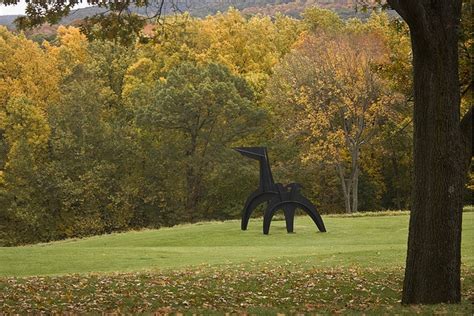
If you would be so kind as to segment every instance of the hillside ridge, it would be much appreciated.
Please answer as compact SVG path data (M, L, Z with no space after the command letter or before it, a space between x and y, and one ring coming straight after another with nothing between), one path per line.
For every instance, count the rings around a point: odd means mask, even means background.
M344 19L352 17L366 17L368 13L357 12L355 8L355 1L351 0L298 0L294 1L284 0L207 0L205 1L186 1L177 7L178 11L188 11L192 16L199 17L203 17L226 11L230 8L233 7L249 15L260 14L273 16L278 13L280 13L294 17L300 17L300 15L307 7L316 6L335 11ZM106 12L105 9L94 6L74 10L67 16L62 19L60 25L72 25L75 21ZM0 17L0 25L3 25L12 30L16 29L15 28L14 20L21 15L5 15ZM137 8L131 5L131 11L141 15L153 15L157 9L153 7L146 8ZM166 14L177 8L165 7L163 12Z

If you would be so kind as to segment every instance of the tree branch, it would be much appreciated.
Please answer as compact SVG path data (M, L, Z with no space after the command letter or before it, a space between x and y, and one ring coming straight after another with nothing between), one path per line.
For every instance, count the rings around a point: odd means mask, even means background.
M406 21L413 33L414 30L427 29L426 20L426 12L423 1L419 0L387 0L387 3Z

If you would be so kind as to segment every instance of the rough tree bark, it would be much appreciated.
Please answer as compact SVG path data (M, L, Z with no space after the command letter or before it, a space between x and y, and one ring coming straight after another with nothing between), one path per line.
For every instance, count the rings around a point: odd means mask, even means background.
M411 35L413 58L415 103L414 108L414 174L413 203L410 219L407 257L402 300L404 304L422 303L427 304L460 302L460 271L462 207L462 193L470 159L471 150L466 150L466 146L471 146L470 141L463 138L463 133L469 133L469 125L472 127L472 113L470 122L463 121L468 127L461 129L460 114L460 96L458 74L458 31L461 12L461 0L388 0L389 5L399 13L409 26Z

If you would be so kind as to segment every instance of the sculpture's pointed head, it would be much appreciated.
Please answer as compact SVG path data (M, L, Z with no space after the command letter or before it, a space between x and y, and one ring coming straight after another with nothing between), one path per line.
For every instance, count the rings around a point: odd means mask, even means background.
M233 149L245 156L250 158L259 160L259 159L267 157L266 156L266 148L264 147L235 147Z

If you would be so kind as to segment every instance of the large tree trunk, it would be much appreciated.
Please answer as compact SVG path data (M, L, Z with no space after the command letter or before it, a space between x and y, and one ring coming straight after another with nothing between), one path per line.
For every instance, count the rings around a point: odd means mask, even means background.
M455 303L460 301L460 268L461 248L462 192L465 181L466 167L460 125L460 99L458 73L458 30L461 7L461 0L401 0L389 2L407 22L410 27L413 55L415 105L414 110L414 178L413 204L410 220L407 258L402 300L403 304L422 303Z

